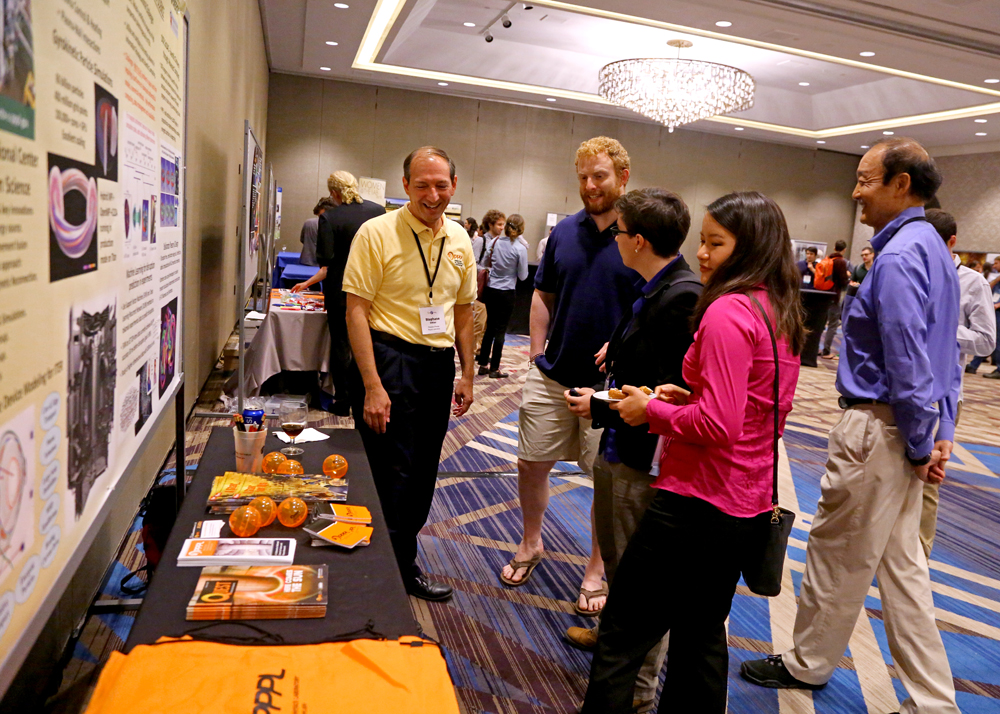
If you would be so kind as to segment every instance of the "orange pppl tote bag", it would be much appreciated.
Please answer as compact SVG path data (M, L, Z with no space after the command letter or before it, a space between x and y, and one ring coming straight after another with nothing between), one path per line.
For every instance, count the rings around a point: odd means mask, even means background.
M382 711L394 714L458 714L459 709L440 647L411 636L393 640L358 639L345 642L288 646L240 646L195 640L163 638L154 645L138 645L127 655L114 652L102 672L85 714L208 714L367 714Z

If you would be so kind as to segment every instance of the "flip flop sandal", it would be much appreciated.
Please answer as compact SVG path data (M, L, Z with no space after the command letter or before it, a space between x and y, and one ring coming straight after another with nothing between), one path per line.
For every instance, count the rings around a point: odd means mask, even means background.
M509 578L505 577L502 570L499 574L499 579L506 585L512 587L518 587L527 583L537 565L541 562L543 555L541 553L526 561L511 560L509 564L513 570L515 576L520 568L525 568L525 571L521 579L516 581Z
M606 583L603 583L600 589L595 590L591 590L581 587L578 594L583 596L588 606L591 599L596 597L607 596L609 591ZM588 610L579 608L579 595L574 605L575 612L580 615L586 617L597 617L603 609L603 605L599 610Z

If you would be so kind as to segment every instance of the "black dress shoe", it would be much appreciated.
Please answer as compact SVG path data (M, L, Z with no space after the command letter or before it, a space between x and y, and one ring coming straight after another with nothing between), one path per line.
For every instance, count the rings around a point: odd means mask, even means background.
M782 655L773 655L761 660L744 661L741 665L740 674L746 680L759 686L778 689L795 689L816 690L824 688L826 683L817 685L807 683L799 680L789 673L782 661Z
M452 587L441 583L433 582L424 575L419 575L405 581L406 590L409 595L430 601L443 601L452 597L453 591Z
M478 372L478 376L484 376L490 374L490 369L488 365L480 365Z
M489 378L494 379L501 379L509 377L509 374L498 370L489 372Z

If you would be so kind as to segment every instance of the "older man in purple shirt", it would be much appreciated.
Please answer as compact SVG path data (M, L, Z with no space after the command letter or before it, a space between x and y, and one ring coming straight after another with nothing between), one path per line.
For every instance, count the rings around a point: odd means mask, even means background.
M871 243L880 256L853 297L849 293L844 306L844 344L836 382L844 414L830 435L827 471L821 482L821 498L810 533L791 651L741 665L741 676L758 685L776 688L818 689L826 685L845 651L874 576L878 582L886 634L895 669L909 696L899 707L904 714L958 714L953 678L935 619L928 564L919 540L923 482L941 483L954 438L956 406L961 386L957 332L959 309L959 282L947 247L924 216L924 204L933 197L942 180L934 162L915 140L895 137L872 146L860 162L853 196L862 206L861 221L877 231Z

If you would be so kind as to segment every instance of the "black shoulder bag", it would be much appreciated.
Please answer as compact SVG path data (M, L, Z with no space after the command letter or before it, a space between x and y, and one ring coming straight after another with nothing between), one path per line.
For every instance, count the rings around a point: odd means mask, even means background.
M766 312L756 297L749 295L751 299L762 314L770 336L774 358L774 394L773 475L772 510L761 514L754 518L754 531L747 544L742 571L743 577L749 589L756 594L770 597L777 596L781 590L782 575L787 543L795 518L795 513L778 506L779 378L779 360L775 334Z

